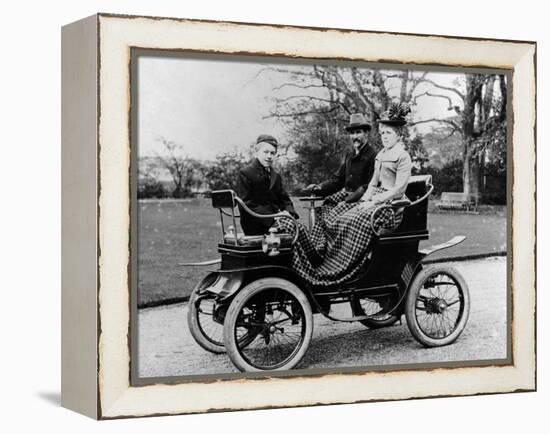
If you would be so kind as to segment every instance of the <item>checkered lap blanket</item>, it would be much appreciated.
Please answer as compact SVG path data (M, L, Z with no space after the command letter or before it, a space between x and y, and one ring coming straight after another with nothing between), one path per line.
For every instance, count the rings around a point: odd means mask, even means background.
M371 226L371 216L376 207L360 209L357 203L338 202L338 196L329 201L325 200L323 207L318 212L315 226L309 232L305 226L298 223L299 236L293 250L292 266L295 272L314 286L333 286L347 281L355 277L363 268L367 260L370 245L374 237L374 232ZM392 209L385 209L378 212L373 224L377 231L382 228L389 230L397 227L401 220L401 213L396 214ZM293 233L294 229L291 223L283 219L278 222L279 231ZM341 191L331 196L342 195Z

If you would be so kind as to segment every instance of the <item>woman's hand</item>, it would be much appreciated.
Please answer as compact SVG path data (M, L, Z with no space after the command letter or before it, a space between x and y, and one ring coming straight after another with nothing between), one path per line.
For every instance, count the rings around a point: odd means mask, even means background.
M372 197L372 193L371 193L368 191L367 191L360 197L359 201L362 202L366 202L370 201Z
M367 200L369 201L365 201L359 202L358 207L360 209L365 210L363 209L368 209L375 206L375 203L371 201L373 200Z
M373 204L378 205L383 204L387 199L383 197L381 196L383 195L375 195L370 199Z

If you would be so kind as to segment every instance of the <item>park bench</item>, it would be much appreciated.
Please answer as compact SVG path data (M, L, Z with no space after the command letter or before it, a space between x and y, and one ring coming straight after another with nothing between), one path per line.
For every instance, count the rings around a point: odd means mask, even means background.
M441 199L436 205L438 209L469 210L475 207L474 201L470 198L468 194L461 192L442 192Z

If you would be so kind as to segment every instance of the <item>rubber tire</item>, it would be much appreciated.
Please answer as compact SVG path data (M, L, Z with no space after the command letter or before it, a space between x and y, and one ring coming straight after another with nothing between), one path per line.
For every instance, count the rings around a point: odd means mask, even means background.
M462 275L455 269L449 266L431 266L420 271L415 277L409 288L409 292L406 299L405 312L408 327L415 339L425 347L436 347L448 345L454 342L460 335L463 331L467 323L470 309L470 297L468 287ZM437 339L426 335L419 326L416 317L416 302L419 290L430 276L441 273L446 274L453 278L463 291L464 307L462 317L452 333L444 338Z
M371 329L378 329L387 327L391 326L396 323L400 319L400 315L391 314L387 319L379 320L372 318L358 321L365 326ZM353 315L359 316L360 315L364 315L365 313L360 303L360 299L355 299L354 301L350 301L350 304Z
M276 288L283 289L290 293L299 303L304 313L304 317L306 328L303 342L296 354L283 365L273 370L289 370L296 366L304 356L309 346L311 340L313 329L313 315L309 301L303 292L294 284L284 279L271 277L257 280L244 287L235 297L231 303L226 315L224 325L224 341L226 350L233 364L242 372L265 372L265 371L249 364L242 356L238 350L234 332L237 319L241 310L250 299L266 289L271 289Z
M219 345L216 344L207 338L207 336L204 332L199 323L198 314L195 303L200 291L214 283L216 278L216 274L209 274L194 287L188 302L187 324L191 334L196 342L204 349L215 354L221 354L226 352L223 342Z

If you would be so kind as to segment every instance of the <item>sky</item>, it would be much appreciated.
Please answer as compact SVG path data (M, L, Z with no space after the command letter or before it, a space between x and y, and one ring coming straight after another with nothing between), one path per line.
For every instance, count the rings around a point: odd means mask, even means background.
M140 156L162 153L161 138L183 144L188 157L213 160L217 154L234 150L248 151L259 134L272 134L282 141L285 137L284 127L275 120L265 118L273 104L268 97L274 96L274 89L284 78L279 74L265 71L267 64L258 63L258 59L245 61L241 57L238 61L209 57L193 57L189 54L164 56L140 56L138 62L137 94L138 98L138 147ZM419 98L415 113L415 120L449 116L454 113L446 110L448 102L442 98ZM462 74L434 72L430 74L430 79L450 87ZM420 128L421 133L429 130L434 124L423 124ZM452 98L457 105L458 98L447 92ZM284 64L288 70L294 65Z

